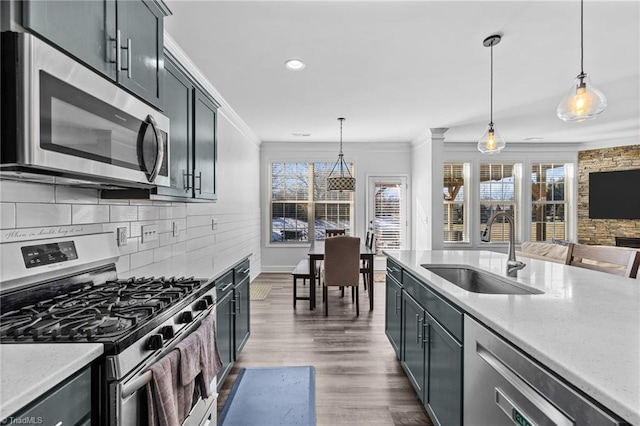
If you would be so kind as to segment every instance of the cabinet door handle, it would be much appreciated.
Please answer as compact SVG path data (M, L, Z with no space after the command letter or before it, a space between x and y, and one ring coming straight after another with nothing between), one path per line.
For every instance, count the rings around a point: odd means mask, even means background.
M420 343L422 337L421 328L422 319L419 314L416 314L416 323L417 327L416 332L416 344Z
M121 54L121 31L117 29L116 34L116 72L119 73L121 69L121 63L122 59Z
M128 38L127 41L127 70L127 74L129 79L133 78L132 77L132 42L131 38Z
M117 29L116 37L116 41L118 49L116 55L116 62L118 71L127 71L128 78L132 78L132 42L130 38L127 39L127 45L122 47L121 42L122 38L121 35L121 31ZM122 50L127 50L127 68L122 68Z
M189 178L192 175L183 169L183 183L184 191L187 192L190 190L191 190L191 186L189 183Z
M194 189L200 193L198 194L202 194L202 172L199 172L197 177L196 175L195 178L196 179L199 181L199 186Z
M238 313L239 315L243 312L241 312L242 298L242 291L238 291Z
M424 338L422 342L422 348L426 347L425 346L425 342L428 346L430 343L430 337L431 331L430 333L430 328L427 321L424 321L423 324L423 334Z
M394 306L396 314L398 311L398 291L396 290L394 290L395 294Z

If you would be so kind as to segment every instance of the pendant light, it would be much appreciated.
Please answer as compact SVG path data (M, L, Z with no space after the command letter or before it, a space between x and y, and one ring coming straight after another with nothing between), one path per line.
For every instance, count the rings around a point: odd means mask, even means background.
M567 95L557 107L557 114L559 118L566 122L579 122L596 118L607 106L607 101L604 95L593 86L588 76L584 71L583 67L584 59L583 26L583 0L581 0L581 14L580 29L581 51L581 69L580 73L575 79Z
M355 191L355 178L351 176L348 165L344 162L342 147L342 133L344 118L338 118L340 125L340 149L338 159L328 176L327 181L327 191ZM339 174L333 175L333 174L337 167L339 167ZM347 172L348 176L345 176L345 169Z
M490 122L487 129L479 141L477 146L479 151L484 154L488 154L499 153L504 148L506 144L504 140L494 127L493 118L493 46L498 44L501 40L501 35L492 35L483 40L483 46L491 48L491 77L490 114Z

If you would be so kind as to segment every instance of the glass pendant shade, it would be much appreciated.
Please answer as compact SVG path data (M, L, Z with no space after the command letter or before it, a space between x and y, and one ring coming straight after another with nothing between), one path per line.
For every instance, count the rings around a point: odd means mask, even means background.
M575 79L567 95L558 106L557 111L557 116L565 122L579 122L596 118L607 106L607 101L605 95L593 86L587 74L580 74Z
M488 154L499 153L506 145L506 143L502 136L492 127L494 126L490 124L480 140L479 141L477 147L480 152L484 154Z

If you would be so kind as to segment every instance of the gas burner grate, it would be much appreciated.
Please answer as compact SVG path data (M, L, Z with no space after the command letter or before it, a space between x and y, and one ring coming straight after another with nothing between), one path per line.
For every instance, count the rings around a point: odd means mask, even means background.
M190 294L203 283L191 277L187 278L142 277L123 280L110 280L100 284L87 283L66 293L39 300L37 292L24 292L24 303L11 302L22 307L0 314L0 338L4 341L73 341L105 339L113 339L125 334L133 328L148 321Z

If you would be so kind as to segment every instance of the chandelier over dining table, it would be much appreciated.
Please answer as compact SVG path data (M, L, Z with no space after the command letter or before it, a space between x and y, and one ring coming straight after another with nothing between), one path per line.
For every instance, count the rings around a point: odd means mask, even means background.
M327 179L327 191L355 191L356 180L351 174L348 164L344 160L342 145L343 123L346 119L341 117L337 119L340 123L340 147L338 159L331 170ZM344 174L346 169L346 175Z

